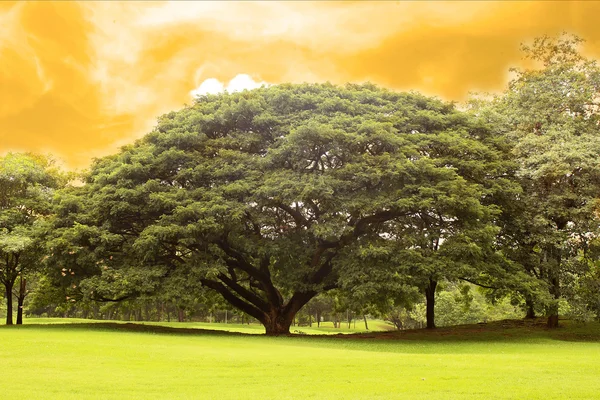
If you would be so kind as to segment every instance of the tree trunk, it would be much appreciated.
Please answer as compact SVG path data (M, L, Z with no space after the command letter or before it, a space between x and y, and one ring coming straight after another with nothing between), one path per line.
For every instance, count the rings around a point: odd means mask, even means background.
M5 287L6 291L5 292L7 308L6 315L6 325L13 325L13 302L12 297L13 295L12 291L14 283L9 282L5 282Z
M266 331L266 335L270 336L287 335L290 333L290 328L292 321L296 314L296 312L273 309L270 314L265 314L265 318L261 321L264 326Z
M220 293L229 304L238 309L259 320L265 328L266 335L272 336L289 334L290 326L298 311L308 303L318 293L311 291L294 293L286 304L282 295L273 285L268 274L249 268L255 273L264 294L264 298L241 285L235 279L224 274L218 276L219 281L200 279L203 286L210 288ZM332 267L328 263L319 269L313 278L312 283L318 284Z
M560 289L559 280L557 276L553 276L550 281L551 285L550 292L553 296L554 300L552 304L548 308L548 313L547 328L559 328L559 307L558 303L560 296Z
M369 330L366 316L367 315L363 314L363 317L365 325L365 330Z
M178 322L184 322L184 312L183 308L178 308L177 310Z
M25 298L27 293L26 290L26 279L25 279L21 276L19 287L19 293L17 297L18 302L17 315L16 324L20 326L23 322L23 307Z
M351 317L347 314L348 329L352 328L351 327L351 324L352 318L349 318Z
M530 295L526 295L525 297L526 313L525 319L533 319L536 317L535 312L533 299Z
M164 303L158 301L156 302L157 316L157 321L162 321L162 316L164 307Z
M428 287L425 289L426 301L426 314L427 326L426 324L427 329L435 329L435 292L438 282L430 278Z

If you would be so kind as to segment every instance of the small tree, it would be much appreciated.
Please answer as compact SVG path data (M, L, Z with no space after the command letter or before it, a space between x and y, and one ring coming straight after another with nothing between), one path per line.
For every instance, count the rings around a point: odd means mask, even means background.
M16 281L20 279L17 295L18 303L17 324L22 323L23 303L27 293L26 284L26 273L40 266L43 250L40 241L44 231L44 219L51 214L51 202L54 190L64 186L68 177L55 168L51 159L39 155L10 153L0 159L0 281L4 286L7 305L7 315L6 324L10 326L13 322L13 291Z

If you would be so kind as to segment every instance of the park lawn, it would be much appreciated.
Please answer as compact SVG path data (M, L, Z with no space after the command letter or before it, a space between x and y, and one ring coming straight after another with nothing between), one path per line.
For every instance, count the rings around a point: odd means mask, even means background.
M0 326L0 391L2 398L21 399L343 399L597 399L600 392L600 328L599 324L563 328L553 332L538 328L481 329L477 326L440 330L436 332L378 333L366 335L270 337L251 335L207 332L145 325L108 323L82 324Z
M333 323L329 321L321 323L319 328L315 322L312 327L304 326L292 326L290 332L295 333L312 335L335 334L341 333L346 334L350 333L371 332L388 331L394 329L391 325L382 320L368 320L369 331L365 329L364 321L361 319L351 324L349 329L347 323L342 324L341 328L334 328ZM265 329L261 324L255 323L248 324L191 322L144 322L134 322L137 324L143 324L157 326L164 326L176 328L184 328L214 330L236 332L250 334L265 334ZM81 323L102 323L107 321L94 320L77 318L25 318L24 324L58 324ZM117 323L127 323L123 321L109 321Z

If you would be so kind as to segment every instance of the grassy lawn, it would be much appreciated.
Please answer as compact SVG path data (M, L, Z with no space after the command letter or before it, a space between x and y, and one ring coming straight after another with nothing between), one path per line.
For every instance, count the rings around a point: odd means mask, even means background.
M301 336L272 338L264 336L205 332L198 330L130 324L55 324L0 327L0 391L2 398L21 399L358 399L598 399L600 391L600 325L570 326L551 332L539 327L504 327L500 324L442 329L436 332L384 332L358 336Z

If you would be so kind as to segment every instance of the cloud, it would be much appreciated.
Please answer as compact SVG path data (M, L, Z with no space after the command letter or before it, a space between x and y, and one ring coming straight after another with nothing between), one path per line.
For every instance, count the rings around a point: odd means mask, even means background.
M257 82L250 76L246 74L238 74L226 85L217 79L215 78L209 78L205 80L195 89L189 93L194 97L209 94L217 94L226 91L231 93L246 90L250 90L258 88L264 85L268 85L268 83L263 81Z
M209 78L202 82L199 87L191 91L190 94L194 97L209 94L216 94L225 91L225 85L216 78Z
M417 90L451 100L462 100L470 90L497 91L506 84L508 67L519 63L519 43L543 34L554 34L564 30L577 33L589 40L585 49L592 55L600 54L600 27L590 15L600 15L600 2L375 2L137 2L0 2L0 153L10 150L48 151L63 159L72 168L88 166L91 158L109 154L151 130L159 115L181 107L190 100L190 95L251 89L267 83L328 81L338 84L369 81L397 90Z

